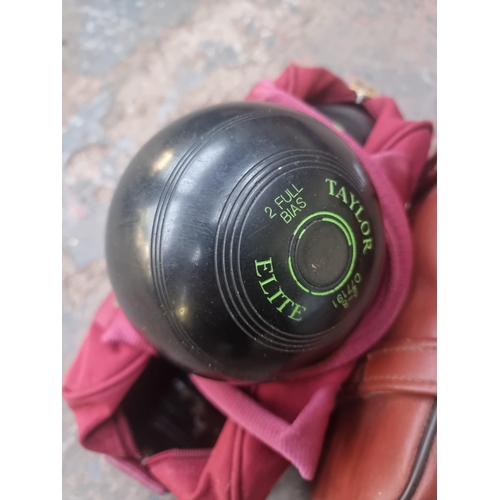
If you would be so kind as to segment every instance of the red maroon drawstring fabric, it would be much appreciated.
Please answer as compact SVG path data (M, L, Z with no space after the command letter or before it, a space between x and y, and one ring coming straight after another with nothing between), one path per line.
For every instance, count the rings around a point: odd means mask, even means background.
M120 410L120 402L142 372L155 351L135 330L110 295L100 308L65 380L63 395L75 414L81 444L88 449L106 454L112 463L157 493L168 489L181 500L264 499L274 484L291 462L305 479L313 479L320 455L323 439L339 388L349 375L356 361L387 332L400 311L409 290L412 264L412 246L405 205L409 200L426 161L432 134L432 123L405 121L393 100L387 97L366 100L363 104L376 122L364 148L340 131L324 116L313 108L314 104L356 101L356 94L339 78L322 68L307 68L291 65L274 81L264 80L252 89L246 100L276 103L309 115L332 129L348 143L370 175L380 201L387 246L387 253L383 277L376 299L348 340L326 360L286 381L255 384L243 384L215 381L192 375L192 380L208 400L228 417L214 449L205 450L171 450L143 459L135 446L125 418Z

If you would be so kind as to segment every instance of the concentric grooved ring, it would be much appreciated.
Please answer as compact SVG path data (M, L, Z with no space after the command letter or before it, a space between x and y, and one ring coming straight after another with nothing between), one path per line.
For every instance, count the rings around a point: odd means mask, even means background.
M222 213L217 231L215 252L217 283L224 302L233 319L244 332L256 341L279 350L293 352L316 348L324 344L331 329L307 335L294 334L281 330L264 319L251 302L244 285L240 260L241 233L249 213L262 190L277 177L305 167L312 166L317 170L324 170L330 174L335 174L345 179L359 191L362 191L362 180L356 171L330 155L308 150L294 150L274 155L263 160L249 171L234 188L227 201Z
M162 243L165 236L164 231L165 217L173 194L184 172L198 153L218 136L236 125L262 117L268 117L267 111L256 111L237 116L222 123L193 144L180 159L170 175L163 189L154 215L151 239L151 267L153 284L158 296L161 306L178 337L193 344L199 356L206 357L201 349L195 345L193 340L184 329L177 319L169 295L166 281L164 264L162 258Z

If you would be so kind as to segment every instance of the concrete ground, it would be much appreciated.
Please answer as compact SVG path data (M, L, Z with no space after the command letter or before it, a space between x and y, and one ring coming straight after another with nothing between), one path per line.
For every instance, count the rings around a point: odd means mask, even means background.
M290 61L306 65L321 65L344 77L348 82L363 81L396 99L406 117L436 119L436 2L432 0L63 0L63 152L63 374L67 370L84 336L92 314L110 289L105 266L103 239L106 216L115 185L131 158L144 143L165 124L195 109L222 102L241 100L255 83L264 78L275 78ZM140 500L160 498L113 468L100 456L83 450L77 442L75 421L67 406L63 404L63 499L95 499ZM270 498L293 500L307 498L308 487L291 468L272 492Z

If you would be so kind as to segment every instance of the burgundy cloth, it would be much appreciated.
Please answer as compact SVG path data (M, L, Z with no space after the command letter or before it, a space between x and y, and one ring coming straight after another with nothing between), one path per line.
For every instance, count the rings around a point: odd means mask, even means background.
M99 310L79 352L65 379L63 395L75 414L81 443L86 448L108 455L111 462L155 491L169 490L181 500L264 499L276 481L291 462L305 479L312 479L316 469L328 420L339 388L351 371L355 361L386 333L401 309L409 288L412 263L412 246L405 206L413 191L426 160L433 128L429 122L410 122L403 119L392 99L384 97L368 100L363 104L377 122L363 149L309 104L355 101L356 95L338 78L322 68L303 68L291 64L275 82L264 80L251 91L247 99L280 104L312 116L337 132L351 147L370 175L380 200L387 246L387 255L382 282L374 303L344 345L326 360L286 381L255 384L241 384L215 381L192 375L192 380L207 399L228 417L214 449L201 450L171 449L143 460L134 444L129 427L119 407L121 400L143 370L154 351L136 332L110 294Z

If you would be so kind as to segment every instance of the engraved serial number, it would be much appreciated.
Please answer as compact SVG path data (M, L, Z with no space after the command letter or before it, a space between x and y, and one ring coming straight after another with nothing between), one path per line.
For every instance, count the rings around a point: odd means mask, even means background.
M358 285L362 280L361 273L356 273L353 278L343 288L332 301L335 308L342 307L346 309L350 306L352 300L358 297L359 293Z

